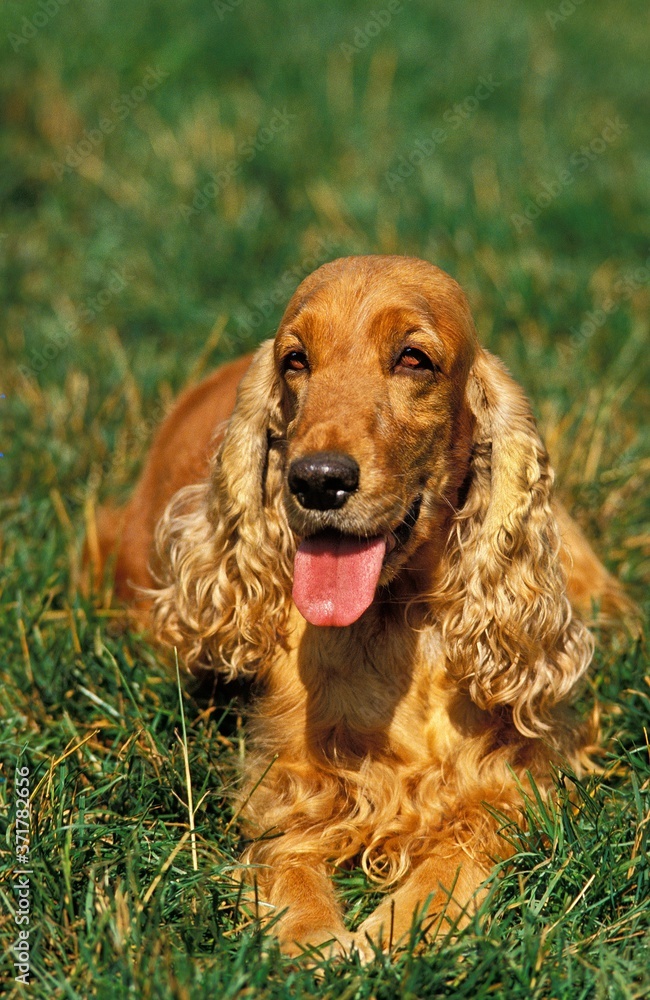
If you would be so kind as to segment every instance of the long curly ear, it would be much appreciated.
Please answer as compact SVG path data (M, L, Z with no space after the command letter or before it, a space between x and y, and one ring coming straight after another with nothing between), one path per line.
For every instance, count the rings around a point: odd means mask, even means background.
M265 341L239 386L236 405L222 442L214 458L209 482L180 490L171 501L157 529L156 542L162 588L155 593L152 610L154 630L161 640L178 647L188 665L212 666L230 679L251 674L273 655L286 637L294 545L282 504L282 462L284 428L280 404L280 391L273 361L273 340Z
M480 350L468 379L467 402L476 422L467 499L456 519L436 596L451 673L461 684L466 684L475 703L487 710L510 705L515 726L526 736L539 736L549 728L550 707L566 698L592 659L593 641L583 624L574 618L566 593L566 582L559 558L560 534L550 503L553 474L525 395L498 359Z

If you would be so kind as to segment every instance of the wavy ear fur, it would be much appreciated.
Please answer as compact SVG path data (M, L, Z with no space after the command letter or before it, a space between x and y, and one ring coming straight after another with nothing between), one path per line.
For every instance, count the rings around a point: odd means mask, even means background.
M282 501L282 450L284 427L280 405L280 391L273 361L273 340L263 343L239 387L236 405L222 442L214 458L209 482L180 490L171 501L157 529L156 542L159 562L163 567L160 591L154 592L153 619L155 633L166 642L178 647L188 665L208 665L224 673L230 679L251 674L277 651L286 637L293 555L293 537L287 524Z
M560 534L550 503L553 474L525 395L497 359L481 349L470 372L466 399L476 421L468 497L457 517L436 596L448 655L450 673L466 686L475 703L486 710L510 705L515 726L526 736L538 736L549 729L550 707L566 698L588 666L593 652L593 640L583 624L574 617L566 594L566 582L559 558Z

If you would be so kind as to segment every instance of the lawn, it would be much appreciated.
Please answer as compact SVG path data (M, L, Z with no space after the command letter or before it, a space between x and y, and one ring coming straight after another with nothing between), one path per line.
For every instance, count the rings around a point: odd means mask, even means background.
M466 287L484 344L501 356L530 395L557 471L559 492L602 556L645 610L650 566L648 410L650 281L646 4L638 0L442 4L441 0L330 1L300 0L5 0L0 9L0 279L3 299L0 350L0 825L0 952L3 995L57 998L420 998L577 1000L650 997L650 671L646 645L626 634L603 635L582 698L583 712L600 711L604 746L601 774L578 784L561 774L553 801L530 801L528 832L506 831L518 849L473 925L442 945L361 967L356 959L306 968L283 958L243 904L233 872L240 849L233 795L246 738L245 705L240 691L182 681L143 636L129 632L108 593L85 599L78 590L83 528L97 502L129 494L154 429L182 385L271 335L298 280L323 261L348 253L410 253L439 263ZM369 909L376 889L357 870L337 876L354 922ZM14 981L20 930L29 929L29 985ZM195 852L190 834L188 788L196 817Z

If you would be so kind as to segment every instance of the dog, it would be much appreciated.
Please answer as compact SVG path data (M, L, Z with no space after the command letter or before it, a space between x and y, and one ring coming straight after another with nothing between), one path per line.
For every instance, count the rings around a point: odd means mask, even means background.
M262 900L274 917L273 930L288 955L313 948L365 956L405 946L416 917L431 937L463 922L478 904L496 860L509 854L496 816L521 820L523 787L550 788L553 766L563 764L582 774L590 736L588 727L576 725L567 706L592 657L593 640L586 624L596 602L604 616L624 613L627 598L552 493L553 473L525 395L499 360L479 345L469 305L459 285L439 268L415 258L376 255L338 259L320 267L302 282L288 304L275 338L186 391L160 428L131 501L124 509L100 509L92 554L98 580L110 553L116 553L115 590L118 598L138 605L157 639L176 647L190 668L207 667L228 679L254 677L261 692L251 715L251 744L242 791L242 823L249 842L243 861L255 871ZM334 868L356 862L387 892L355 934L347 929L331 877Z

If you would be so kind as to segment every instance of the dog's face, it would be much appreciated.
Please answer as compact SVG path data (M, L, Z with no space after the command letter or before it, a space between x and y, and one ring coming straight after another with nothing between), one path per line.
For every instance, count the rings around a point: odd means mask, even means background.
M466 380L477 348L472 318L462 289L443 272L421 260L386 257L347 258L321 267L302 283L289 304L276 337L274 351L287 429L284 496L290 528L301 540L295 565L294 598L303 615L314 624L344 625L354 621L371 601L377 585L389 582L431 530L431 520L450 516L467 471L472 419L464 402Z

